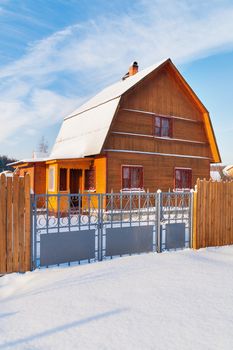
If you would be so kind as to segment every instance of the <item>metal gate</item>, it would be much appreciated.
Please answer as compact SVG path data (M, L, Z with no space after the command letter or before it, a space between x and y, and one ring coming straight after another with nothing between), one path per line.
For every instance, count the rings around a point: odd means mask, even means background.
M191 192L167 193L159 191L155 193L143 192L99 194L58 194L34 195L32 199L32 264L33 268L53 265L98 261L119 256L183 248L191 246L192 212L192 196Z

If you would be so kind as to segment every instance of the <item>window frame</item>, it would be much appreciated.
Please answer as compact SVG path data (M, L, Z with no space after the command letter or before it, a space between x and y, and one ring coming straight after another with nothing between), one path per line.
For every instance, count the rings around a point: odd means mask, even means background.
M176 192L183 191L190 191L192 188L192 176L193 178L192 172L192 168L179 167L175 167L174 170L174 188ZM188 172L188 177L189 187L182 188L175 186L177 185L176 181L177 183L176 176L176 172L177 170L181 171Z
M56 170L55 166L49 166L48 171L48 191L51 192L55 192L55 178Z
M153 132L154 136L160 138L172 138L173 136L173 121L171 117L167 116L155 115L154 120L154 124L153 122L154 127ZM162 122L163 120L167 120L168 122L168 136L164 136L162 135L162 131L163 127L162 126ZM159 118L160 122L160 123L159 127L157 126L156 125L156 118ZM156 128L159 128L159 133L159 135L156 134Z
M84 190L88 192L95 192L96 190L96 167L92 166L94 167L92 167L89 169L85 169L84 174ZM86 179L86 175L87 177L86 173L92 171L94 172L94 184L93 188L87 188Z
M61 167L60 169L59 167L59 192L67 192L68 190L68 169L66 168ZM64 169L66 174L65 177L65 189L61 189L61 170L63 171Z
M121 191L127 192L133 192L144 191L144 167L141 165L132 165L124 164L122 165L121 166ZM140 168L142 170L141 177L141 187L135 188L136 187L131 187L131 182L129 188L124 188L123 185L123 174L124 168L129 168L130 170L130 183L131 181L131 169L136 168Z

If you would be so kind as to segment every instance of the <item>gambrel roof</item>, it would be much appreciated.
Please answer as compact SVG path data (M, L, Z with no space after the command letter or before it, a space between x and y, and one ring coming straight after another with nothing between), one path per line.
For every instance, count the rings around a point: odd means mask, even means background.
M213 157L214 162L220 162L221 160L208 112L201 102L176 68L170 59L168 59L151 66L137 73L106 88L81 106L69 115L65 117L50 156L51 159L80 158L93 155L100 154L109 130L115 114L119 106L119 103L122 95L138 84L146 77L155 71L167 64L171 65L184 87L194 100L203 113L205 126Z

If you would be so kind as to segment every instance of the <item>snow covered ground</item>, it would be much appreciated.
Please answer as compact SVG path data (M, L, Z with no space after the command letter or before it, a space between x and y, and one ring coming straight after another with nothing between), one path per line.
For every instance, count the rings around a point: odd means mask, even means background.
M50 350L95 349L177 349L181 350L198 349L225 349L233 349L233 246L196 251L188 250L158 254L153 253L116 259L88 265L38 270L24 274L13 274L0 278L0 349Z

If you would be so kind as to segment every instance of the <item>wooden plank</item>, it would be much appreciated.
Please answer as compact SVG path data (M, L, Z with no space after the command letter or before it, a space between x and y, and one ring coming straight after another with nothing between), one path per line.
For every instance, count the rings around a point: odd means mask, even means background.
M13 272L13 218L12 195L12 177L7 177L7 273Z
M217 246L221 246L222 245L221 228L221 218L223 214L222 209L222 190L223 184L224 183L220 182L218 184L218 194L219 210L216 214L217 224L218 231L217 242Z
M232 206L233 200L233 182L230 182L230 190L229 207L229 219L230 235L230 241L232 245L233 243L233 224L232 226L233 220L233 204Z
M195 192L193 194L193 220L192 231L193 229L192 236L192 247L193 249L197 249L197 190L195 190Z
M7 272L6 257L7 259L6 246L7 241L6 232L6 178L4 174L1 174L0 177L0 273L5 273Z
M197 181L197 228L196 233L197 231L196 240L196 248L198 249L200 248L201 234L201 214L200 216L201 210L201 184L199 178Z
M28 173L25 177L25 186L24 190L25 202L25 271L27 271L31 270L31 212L30 193L30 177Z
M209 208L209 187L210 189L209 181L206 180L205 182L206 186L205 201L205 214L204 218L205 222L205 247L207 247L209 243Z
M19 176L15 174L14 173L13 180L13 269L14 273L19 271Z
M216 219L214 213L215 215L216 210L218 210L218 206L216 198L217 197L218 183L216 182L212 182L211 185L211 211L209 215L210 215L211 219L210 218L211 226L211 245L216 245L217 232L216 227Z
M207 190L206 188L207 186L205 178L202 183L203 189L203 196L201 206L202 204L202 246L203 248L206 247L206 229L205 225L206 219L206 204L207 200L206 196Z
M18 207L19 215L18 217L19 221L19 272L25 272L24 250L24 204L25 206L24 199L24 179L23 177L19 177L19 209Z

